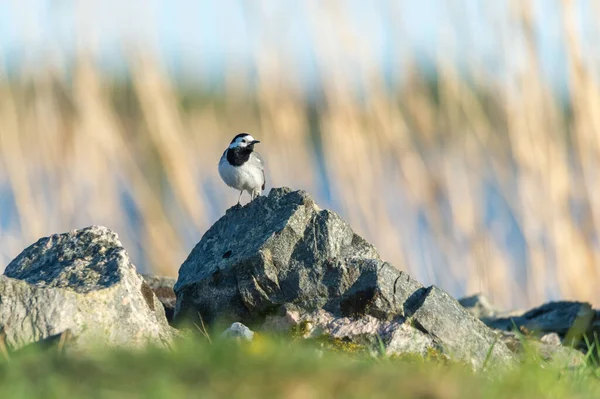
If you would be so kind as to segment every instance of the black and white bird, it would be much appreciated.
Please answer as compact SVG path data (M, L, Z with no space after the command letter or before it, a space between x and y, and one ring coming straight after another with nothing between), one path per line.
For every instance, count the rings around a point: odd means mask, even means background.
M251 195L251 201L262 194L261 193L265 188L265 183L264 162L260 155L254 151L254 145L260 142L247 133L240 133L235 136L228 147L223 154L219 162L218 170L221 177L228 186L240 191L240 195L238 199L238 205L240 205L241 196L245 190Z

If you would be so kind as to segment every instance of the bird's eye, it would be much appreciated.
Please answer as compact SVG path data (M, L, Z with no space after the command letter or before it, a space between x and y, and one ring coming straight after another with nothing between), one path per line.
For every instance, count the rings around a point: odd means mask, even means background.
M242 143L246 143L246 139L242 139Z

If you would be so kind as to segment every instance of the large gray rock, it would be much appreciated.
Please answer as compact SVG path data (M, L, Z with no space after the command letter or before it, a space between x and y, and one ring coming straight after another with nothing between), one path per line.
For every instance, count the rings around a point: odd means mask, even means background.
M490 329L471 315L454 299L435 287L426 288L406 274L380 259L374 247L352 231L351 227L333 212L320 209L306 192L281 188L271 190L269 197L260 197L243 207L233 207L208 230L180 268L178 280L174 288L177 298L175 321L201 317L207 323L240 321L248 325L262 324L267 316L276 314L282 305L289 305L308 313L323 311L337 319L391 321L409 329L406 336L427 335L422 342L431 342L457 358L466 359L478 367L483 364L489 349L493 346L491 361L508 362L513 355ZM373 331L384 328L378 325Z
M8 265L0 279L0 330L4 330L8 346L14 350L29 344L48 339L69 330L72 336L71 345L77 348L99 345L120 346L139 346L150 343L162 346L168 345L175 331L168 326L162 305L131 263L116 234L104 227L92 227L43 238L25 250Z
M353 232L349 225L333 212L319 209L311 198L303 191L292 192L288 189L273 189L268 197L260 197L243 208L232 208L209 229L180 268L175 290L177 297L175 319L200 313L206 322L211 323L219 319L227 321L240 321L247 324L260 320L283 304L292 303L306 310L324 309L336 315L347 316L369 314L381 318L391 318L403 313L404 302L422 285L379 258L375 248Z

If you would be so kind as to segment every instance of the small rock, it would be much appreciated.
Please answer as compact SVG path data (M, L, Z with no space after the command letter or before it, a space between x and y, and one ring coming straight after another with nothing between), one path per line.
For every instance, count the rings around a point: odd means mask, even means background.
M561 345L561 340L558 334L556 333L547 333L549 334L545 334L540 338L540 342L553 346L557 346Z
M486 324L493 328L506 331L512 331L515 326L519 328L523 327L528 331L541 334L549 332L554 332L563 338L568 335L575 336L580 336L591 329L592 323L596 315L595 311L591 308L590 304L581 302L560 301L556 302L550 302L526 312L519 316L485 319Z
M221 337L228 338L232 338L237 340L252 341L255 333L243 324L239 322L235 322L227 329L221 334Z
M176 297L173 288L176 282L176 278L145 274L142 276L164 307L166 316L168 321L172 323L176 302Z
M533 345L538 348L541 356L545 361L554 363L561 366L573 367L585 365L585 355L580 351L570 347L560 345L548 344L538 342Z
M370 351L379 351L380 339L383 344L387 355L398 355L413 354L424 356L431 350L439 350L432 337L408 324L404 318L388 321L383 321L369 315L356 319L344 317L336 317L329 312L322 310L301 314L295 310L286 309L279 314L268 317L261 329L272 332L274 327L285 328L294 330L297 336L305 338L316 338L324 336L343 342L359 345Z
M527 353L539 356L546 362L551 362L561 366L567 366L571 367L583 365L585 362L585 357L583 353L571 347L561 345L560 337L555 333L546 334L538 340L533 336L525 337L510 331L501 331L500 336L502 340L510 350L517 354L522 354ZM524 343L525 343L530 352L525 351Z
M262 325L262 329L273 333L288 333L302 321L299 310L292 309L292 307L283 305L277 311L270 315L267 315L263 324Z
M174 335L174 330L168 325L163 307L147 284L137 272L115 233L104 227L93 226L88 228L43 238L26 249L6 267L4 275L0 277L0 330L4 330L7 346L13 350L58 336L67 331L72 332L69 347L87 347L99 345L137 347L148 344L168 346Z
M459 299L458 302L466 309L475 317L480 319L484 317L491 317L496 315L496 311L491 304L487 297L482 294L477 294L471 296Z

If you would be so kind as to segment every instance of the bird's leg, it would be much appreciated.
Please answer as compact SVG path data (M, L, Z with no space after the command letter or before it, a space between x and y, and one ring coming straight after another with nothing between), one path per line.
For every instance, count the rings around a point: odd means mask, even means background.
M243 189L241 192L240 190L240 193L237 204L239 206L241 206L240 201L241 201L241 197L243 193Z

